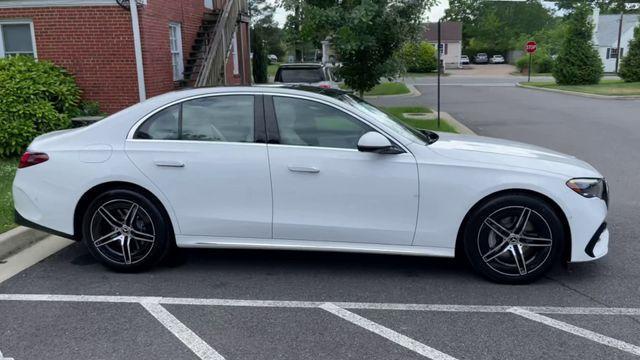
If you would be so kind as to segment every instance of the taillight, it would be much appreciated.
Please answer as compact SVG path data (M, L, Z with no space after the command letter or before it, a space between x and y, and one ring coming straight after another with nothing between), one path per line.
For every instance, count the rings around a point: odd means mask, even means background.
M319 86L320 88L329 89L331 88L331 86L327 84L320 84Z
M46 154L37 152L33 153L29 152L25 152L20 159L19 163L18 168L24 168L39 164L49 160L49 156Z

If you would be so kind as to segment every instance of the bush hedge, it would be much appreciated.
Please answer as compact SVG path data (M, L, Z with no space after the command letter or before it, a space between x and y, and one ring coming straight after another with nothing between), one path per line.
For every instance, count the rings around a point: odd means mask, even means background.
M553 75L557 83L561 85L581 85L598 84L603 74L603 64L598 54L591 41L593 26L588 18L591 13L591 9L586 5L581 5L570 15L568 25L567 33L562 45L553 70Z
M400 49L400 58L407 72L423 73L434 72L437 68L437 64L436 51L434 46L427 42L410 42L412 43L407 43Z
M0 134L0 156L10 156L20 154L32 140L36 136L48 132L70 127L70 114L75 113L79 102L80 92L73 77L64 70L46 61L37 61L25 55L0 59Z
M621 62L619 73L620 77L626 82L640 82L640 25L634 29L634 37L629 44L629 49L626 56L624 56Z
M554 61L548 54L541 52L537 52L532 55L532 67L533 73L550 73L553 69ZM516 66L519 72L525 72L529 65L529 55L527 54L519 58L516 62Z

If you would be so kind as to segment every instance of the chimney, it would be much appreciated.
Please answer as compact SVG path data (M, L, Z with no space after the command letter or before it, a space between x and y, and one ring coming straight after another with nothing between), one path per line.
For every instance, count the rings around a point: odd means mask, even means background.
M592 19L594 27L593 28L593 42L595 45L599 45L598 42L598 38L597 34L599 29L599 17L600 11L599 6L595 5L593 10Z

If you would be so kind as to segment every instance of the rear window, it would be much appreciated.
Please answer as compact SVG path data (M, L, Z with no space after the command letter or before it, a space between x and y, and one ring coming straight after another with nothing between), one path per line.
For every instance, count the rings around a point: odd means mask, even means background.
M276 82L291 83L312 83L325 81L324 76L322 68L280 68L277 73L275 80Z

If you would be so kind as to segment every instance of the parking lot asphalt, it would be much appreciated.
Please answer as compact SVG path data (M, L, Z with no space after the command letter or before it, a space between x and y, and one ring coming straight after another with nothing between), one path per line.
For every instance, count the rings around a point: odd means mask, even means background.
M640 180L640 101L600 100L514 88L512 78L468 79L448 77L443 91L442 108L480 134L523 141L574 154L592 163L605 174L611 184L612 202L609 220L612 232L610 254L598 262L557 267L541 281L525 286L496 285L480 278L455 260L395 256L275 251L183 250L177 260L141 274L112 273L94 261L81 244L74 244L0 284L0 351L5 358L26 359L509 359L627 359L640 357L640 253L638 216L640 207L640 194L634 185ZM378 104L391 105L410 103L435 104L433 79L425 79L416 85L423 95L417 98L378 99Z

